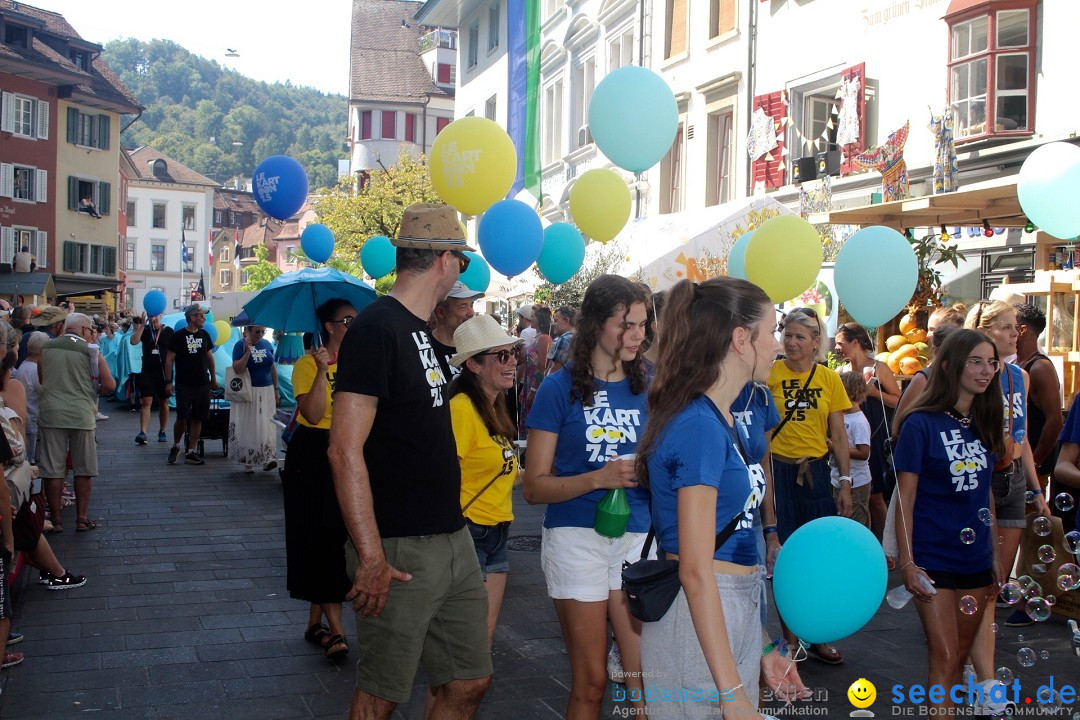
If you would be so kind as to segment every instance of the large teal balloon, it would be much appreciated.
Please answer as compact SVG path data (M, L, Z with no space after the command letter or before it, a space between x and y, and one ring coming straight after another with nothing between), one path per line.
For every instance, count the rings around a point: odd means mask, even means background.
M745 262L746 250L755 231L751 231L745 233L736 240L731 249L728 256L727 267L729 276L740 279L747 280Z
M478 240L482 253L492 268L508 277L512 277L522 272L535 262L539 256L543 243L543 229L538 215L531 206L517 200L502 200L491 206L480 219L478 226Z
M389 274L396 265L396 250L388 237L381 235L376 235L366 241L362 248L360 258L363 269L370 276L377 279Z
M918 262L912 247L905 237L891 228L880 226L864 227L847 239L837 255L834 272L834 279L839 300L854 319L865 326L875 328L888 322L909 304L918 282ZM875 272L875 268L885 272L887 281L883 282L882 272Z
M471 260L466 272L460 275L459 280L471 290L475 292L485 292L490 284L491 276L490 267L485 259L478 253L470 251L465 251L465 255Z
M552 224L545 229L543 235L543 246L537 262L538 269L549 282L557 285L567 281L579 271L585 258L585 242L580 232L570 224L558 222Z
M801 639L810 643L827 643L837 641L858 631L874 616L884 596L887 579L886 559L880 544L869 529L846 517L824 517L809 522L794 532L784 544L774 567L773 590L778 612L790 629Z
M598 148L613 162L620 167L636 173L645 171L660 161L671 147L678 129L678 105L670 88L660 76L651 70L638 66L626 66L607 74L594 90L589 105L589 129Z
M1040 146L1028 156L1022 166L1017 179L1017 195L1021 206L1030 221L1054 237L1069 240L1080 234L1080 147L1067 142L1055 142Z

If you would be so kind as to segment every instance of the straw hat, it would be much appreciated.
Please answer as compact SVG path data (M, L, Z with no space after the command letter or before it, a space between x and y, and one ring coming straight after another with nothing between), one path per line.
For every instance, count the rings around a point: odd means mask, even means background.
M404 212L397 237L391 241L394 246L401 247L442 251L454 250L463 251L476 251L468 245L459 220L455 211L449 205L421 204L410 205Z
M494 318L488 315L476 315L463 323L455 330L454 341L457 352L450 360L450 364L458 368L462 367L467 359L487 350L508 345L517 345L521 340L509 335L505 331Z

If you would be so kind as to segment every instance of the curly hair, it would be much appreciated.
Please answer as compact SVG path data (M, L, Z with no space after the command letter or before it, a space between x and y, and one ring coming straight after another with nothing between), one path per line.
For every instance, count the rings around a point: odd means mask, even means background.
M570 402L580 400L584 406L592 405L595 386L592 356L607 320L620 313L624 320L632 305L637 303L646 304L646 295L642 289L627 279L616 275L600 275L586 289L569 354L571 379ZM646 383L645 368L642 351L631 361L622 363L624 372L630 381L630 391L636 395L644 392Z

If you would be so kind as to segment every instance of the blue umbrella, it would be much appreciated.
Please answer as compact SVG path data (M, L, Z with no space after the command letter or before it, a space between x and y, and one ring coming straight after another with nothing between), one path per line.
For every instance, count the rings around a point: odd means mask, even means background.
M267 326L283 332L318 332L320 328L316 313L317 308L331 299L338 298L346 300L358 310L365 306L376 298L375 290L349 274L327 267L317 269L307 268L279 275L245 305L243 309L252 324Z
M306 352L303 346L303 336L298 334L283 334L279 340L275 352L275 359L277 363L289 365L294 364L299 358L304 356Z

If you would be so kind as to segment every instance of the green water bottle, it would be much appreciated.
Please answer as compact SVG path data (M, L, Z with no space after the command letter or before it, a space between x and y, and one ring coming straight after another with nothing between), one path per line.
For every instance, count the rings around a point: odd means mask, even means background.
M606 495L597 506L594 524L594 529L601 535L612 539L621 537L625 534L630 516L630 508L624 488L609 489Z

